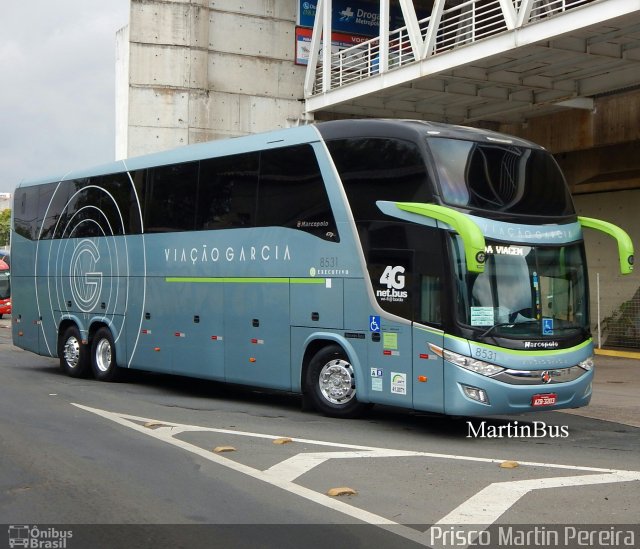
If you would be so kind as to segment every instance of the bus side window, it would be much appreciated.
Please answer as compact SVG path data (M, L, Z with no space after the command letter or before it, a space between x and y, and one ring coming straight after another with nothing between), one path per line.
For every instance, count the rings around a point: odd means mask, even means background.
M96 182L87 178L69 181L69 200L64 211L65 224L59 224L55 231L54 238L89 238L102 236L108 228L104 222L103 212L99 207L102 194L101 190L95 188Z
M91 182L104 190L100 195L99 203L101 211L113 234L140 234L141 230L140 219L136 198L129 179L126 173L115 173L113 174L91 178ZM136 172L131 172L134 177Z
M148 170L145 202L145 224L146 232L190 231L194 229L199 162L188 162L184 163L158 167Z
M200 164L200 172L196 221L196 230L207 230L240 227L255 227L255 215L257 196L259 153L245 153L241 154L203 160Z
M23 189L19 189L16 195L14 209L14 224L16 233L23 237L32 240L36 239L38 226L37 220L38 216L38 187L28 187Z
M329 141L327 145L340 176L356 222L368 220L384 220L388 218L376 206L377 201L433 202L432 184L429 178L424 159L418 146L413 142L392 138L350 138Z
M424 274L420 276L420 305L419 318L421 322L432 324L442 324L441 309L441 280L439 276L435 275Z
M339 240L336 226L324 183L314 151L310 145L299 145L290 147L269 150L261 152L260 167L260 179L258 197L257 225L263 227L270 226L294 228L324 239L336 242Z
M69 192L72 185L72 181L62 181L64 182L47 184L39 187L38 208L38 223L41 227L38 231L36 238L47 239L51 239L56 238L55 232L57 227L65 227L68 216L66 209L68 202Z

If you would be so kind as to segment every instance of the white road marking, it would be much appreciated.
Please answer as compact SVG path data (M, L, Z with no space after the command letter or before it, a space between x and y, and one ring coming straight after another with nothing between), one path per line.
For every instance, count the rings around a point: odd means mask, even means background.
M118 414L73 403L77 407L105 418L124 426L195 454L200 457L267 483L363 522L381 527L413 541L424 544L421 538L422 533L370 512L358 508L341 501L288 481L273 476L260 470L242 464L181 440L174 438L175 434L187 431L194 432L215 432L270 439L282 438L281 437L254 433L248 433L219 429L215 429L184 425L167 422L160 422L167 426L154 429L144 427L136 422L158 421L151 418L145 418L123 414ZM334 446L333 444L324 442L324 445Z
M328 460L333 459L368 458L393 457L408 457L421 455L421 453L408 451L396 450L368 450L364 451L340 452L304 453L298 454L273 466L264 472L286 480L291 482L302 475Z
M589 475L535 479L508 482L492 483L441 519L436 525L449 524L458 524L491 525L505 512L526 494L533 490L552 488L636 481L640 480L640 472L619 471L597 475Z
M380 527L420 544L428 545L431 529L422 532L294 483L297 478L330 459L344 459L416 456L482 463L502 463L505 459L496 459L391 449L298 438L291 438L294 442L351 450L349 451L300 453L263 471L240 463L176 438L178 434L186 432L208 432L272 440L278 439L282 436L182 424L101 410L78 404L71 403L79 408L192 453L200 457L267 483L363 522ZM540 468L578 471L598 474L592 474L492 483L452 511L434 525L470 524L488 527L530 491L540 489L640 481L640 471L633 471L533 462L518 461L520 465ZM160 425L154 428L144 427L147 422L155 422Z

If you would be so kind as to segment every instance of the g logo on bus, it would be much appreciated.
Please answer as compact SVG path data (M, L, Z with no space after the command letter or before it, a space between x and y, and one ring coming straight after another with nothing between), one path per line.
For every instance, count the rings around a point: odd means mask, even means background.
M71 291L76 304L84 312L92 311L96 306L100 298L102 287L103 274L96 269L98 263L100 259L100 253L95 243L90 240L82 240L74 251L71 261Z
M546 384L550 382L552 378L549 371L544 371L543 373L542 371L541 378L542 382Z

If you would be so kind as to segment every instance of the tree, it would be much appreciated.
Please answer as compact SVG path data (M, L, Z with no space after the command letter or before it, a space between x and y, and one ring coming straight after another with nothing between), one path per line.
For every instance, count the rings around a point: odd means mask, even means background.
M1 211L0 212L0 246L9 246L10 232L11 209L6 209Z

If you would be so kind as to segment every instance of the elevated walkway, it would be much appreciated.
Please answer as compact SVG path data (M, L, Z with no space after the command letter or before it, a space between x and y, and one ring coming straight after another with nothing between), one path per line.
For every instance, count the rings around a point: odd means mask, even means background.
M380 35L350 48L332 52L330 48L320 48L322 32L331 28L331 0L319 0L305 83L306 113L328 112L343 115L425 119L466 124L482 121L501 123L521 123L533 116L548 114L567 108L593 109L594 98L640 86L640 0L434 0L430 16L418 21L412 0L399 0L406 26L389 32L389 0L380 0Z

